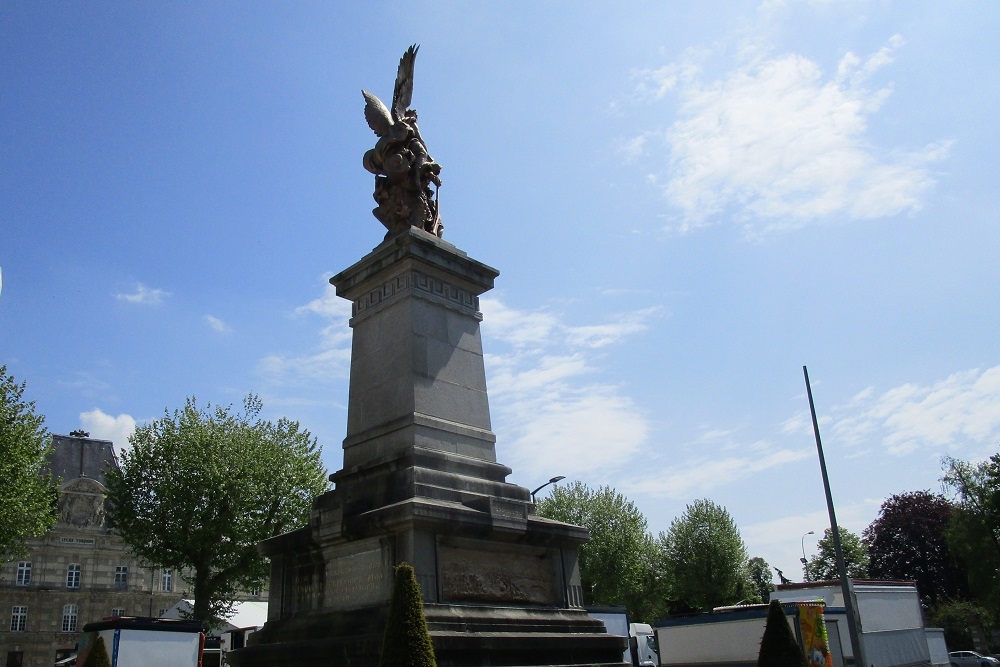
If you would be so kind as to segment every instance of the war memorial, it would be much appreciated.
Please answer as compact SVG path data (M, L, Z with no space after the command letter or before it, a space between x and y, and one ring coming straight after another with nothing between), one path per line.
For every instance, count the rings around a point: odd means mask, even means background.
M269 620L230 661L240 667L310 665L376 667L397 563L408 562L414 566L438 663L441 667L543 665L620 665L627 640L607 634L603 623L588 616L583 608L577 548L589 539L585 528L537 517L528 489L505 481L511 470L496 460L496 437L492 434L480 328L479 296L492 288L498 272L442 239L443 227L436 197L441 168L428 153L410 106L416 46L401 58L390 109L366 90L364 116L379 139L363 158L363 166L375 175L375 216L388 230L383 241L361 260L330 279L339 296L351 301L353 334L347 428L342 469L330 476L335 488L315 499L309 526L264 541L259 548L271 561Z

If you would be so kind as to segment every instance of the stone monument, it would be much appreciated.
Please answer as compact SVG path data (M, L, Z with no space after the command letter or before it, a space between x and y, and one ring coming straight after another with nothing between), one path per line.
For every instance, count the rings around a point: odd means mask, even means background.
M589 539L585 528L537 517L528 489L505 481L512 469L498 463L490 419L480 328L479 296L491 288L498 272L442 240L439 214L426 183L438 183L439 166L429 158L409 106L415 46L401 59L392 112L374 114L390 121L364 165L376 171L376 216L388 228L387 238L362 260L330 279L339 296L352 301L352 358L343 469L330 476L336 488L315 499L309 526L262 542L260 549L272 561L268 621L244 649L229 654L239 667L301 664L376 667L396 563L411 562L421 586L427 622L441 667L492 665L620 665L627 640L606 634L603 623L588 616L583 608L576 548ZM372 96L366 92L366 117L371 121Z

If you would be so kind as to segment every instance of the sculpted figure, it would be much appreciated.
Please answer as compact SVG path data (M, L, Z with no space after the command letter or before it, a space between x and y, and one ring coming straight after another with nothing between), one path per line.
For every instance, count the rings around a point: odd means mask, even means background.
M373 196L378 205L372 212L388 230L387 238L413 225L441 237L443 229L438 209L437 188L442 184L439 175L441 167L430 156L418 128L416 111L408 108L412 97L414 63L419 46L413 45L403 55L399 64L393 95L392 108L388 109L374 94L361 90L366 102L364 113L369 126L379 138L374 148L365 153L363 161L364 168L375 175L375 186Z

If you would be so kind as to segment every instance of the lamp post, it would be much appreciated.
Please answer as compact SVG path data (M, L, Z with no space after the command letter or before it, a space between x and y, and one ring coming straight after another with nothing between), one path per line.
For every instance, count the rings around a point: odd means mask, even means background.
M532 503L536 502L535 501L535 494L544 488L549 485L565 479L565 476L555 476L548 481L532 491L531 492Z
M800 545L802 549L802 556L801 561L803 566L804 576L805 581L808 582L809 580L809 576L807 566L808 561L805 554L804 545L804 540L805 536L815 534L815 531L811 530L802 535L800 542Z

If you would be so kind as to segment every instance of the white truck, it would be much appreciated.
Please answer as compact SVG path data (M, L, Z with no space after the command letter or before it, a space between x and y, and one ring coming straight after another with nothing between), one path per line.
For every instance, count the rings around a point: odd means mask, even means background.
M629 638L629 647L623 654L623 663L631 664L636 667L652 667L659 664L652 627L648 624L638 623L630 623L624 607L587 607L588 615L604 622L608 633L614 635Z
M113 667L201 667L205 638L202 622L196 621L132 617L114 617L109 619L84 625L84 634L78 646L77 667L83 666L98 637L102 637Z

